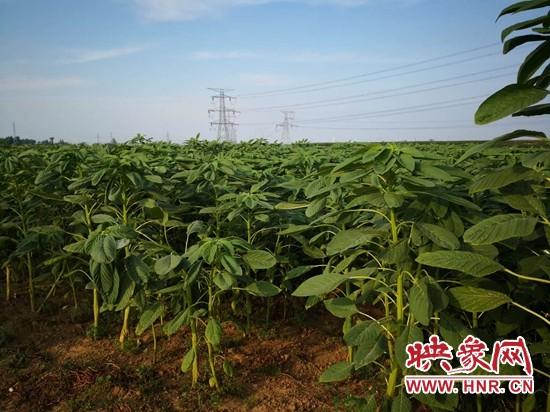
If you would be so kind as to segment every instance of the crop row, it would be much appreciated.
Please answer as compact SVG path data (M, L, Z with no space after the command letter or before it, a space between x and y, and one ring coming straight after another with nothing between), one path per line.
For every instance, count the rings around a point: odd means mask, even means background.
M247 331L256 316L254 305L264 304L268 319L275 306L299 299L307 309L320 304L342 321L343 342L348 348L348 360L333 365L320 376L323 383L345 379L368 366L377 369L386 381L385 402L371 394L366 407L375 410L377 403L393 411L410 411L412 406L401 382L405 375L417 373L405 367L405 345L436 333L455 348L469 334L483 337L488 344L506 337L525 336L533 357L537 393L520 399L526 412L547 402L550 358L549 306L550 278L549 225L550 152L545 145L507 145L464 156L464 145L441 144L273 145L260 140L236 145L203 141L196 138L184 145L146 144L138 138L125 145L67 145L0 149L0 260L5 276L6 299L11 300L13 285L25 281L31 311L40 311L57 289L69 289L75 306L83 293L92 295L90 314L92 335L101 336L103 312L120 312L120 342L123 346L131 328L137 336L161 323L163 336L189 331L189 349L182 354L181 372L190 373L193 386L198 382L201 358L207 362L209 384L215 389L224 384L220 373L233 374L231 364L222 358L222 322L227 321L226 308L231 307ZM415 395L417 400L435 409L466 409L471 401L480 408L484 400L450 395ZM365 305L379 307L385 316L376 318L364 312ZM130 324L132 311L137 315L137 325ZM519 367L510 367L506 374L519 373Z

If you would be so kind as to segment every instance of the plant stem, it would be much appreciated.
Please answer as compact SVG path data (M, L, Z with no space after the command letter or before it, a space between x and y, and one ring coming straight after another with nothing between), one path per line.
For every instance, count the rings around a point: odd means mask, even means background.
M434 312L434 330L433 334L436 335L440 334L439 333L439 312Z
M216 374L215 366L214 364L213 349L212 345L207 341L208 354L208 358L211 375L212 380L213 382L213 386L217 389L215 390L219 390L219 385Z
M124 345L125 339L128 334L128 321L130 310L130 306L127 306L124 310L123 320L123 324L120 333L119 338L119 342L122 348Z
M504 270L505 272L514 276L521 279L531 281L548 284L550 284L550 280L548 280L540 278L523 275L516 273L510 270L505 268Z
M74 309L77 310L78 308L78 301L77 296L76 289L74 285L74 280L72 276L70 278L70 284L72 292L73 301L74 305Z
M9 265L5 267L6 283L6 302L8 302L10 301L11 291L11 276L10 269Z
M33 268L31 254L27 252L27 258L28 280L28 290L30 301L31 312L35 312L34 293L33 272Z
M537 317L542 320L548 325L550 326L550 321L543 316L524 306L516 302L512 301L511 304Z
M196 319L191 319L191 335L192 349L194 354L192 366L192 388L197 384L199 375L198 368L198 343L197 338Z
M396 385L397 379L399 372L399 367L395 365L392 369L388 379L387 387L386 396L388 399L392 399L394 396Z
M211 375L211 379L213 383L212 386L219 390L219 386L216 374L215 366L214 361L214 353L212 344L205 338L207 344L208 352L208 360L210 368ZM210 280L208 283L208 314L209 318L214 319L214 296L212 292L212 284ZM212 279L214 275L214 269L211 274Z
M153 322L152 328L153 346L153 364L157 363L156 362L157 356L157 343L155 327L154 323Z
M94 323L93 323L95 331L96 335L98 330L99 324L99 303L98 292L97 288L93 288L93 311Z
M397 313L396 318L398 323L402 323L404 318L404 303L403 276L404 276L402 272L400 272L397 276L397 288L396 293L397 303L396 301L397 307Z
M397 243L398 239L397 227L396 220L395 212L393 208L391 209L390 210L390 224L391 228L392 238L393 243Z

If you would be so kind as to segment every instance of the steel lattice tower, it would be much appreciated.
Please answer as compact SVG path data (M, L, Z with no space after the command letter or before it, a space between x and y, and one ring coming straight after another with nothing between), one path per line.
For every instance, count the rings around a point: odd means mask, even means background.
M281 127L281 139L282 143L290 143L290 128L295 126L291 123L294 119L294 112L292 111L284 111L280 112L283 113L284 117L283 122L276 125L277 128Z
M217 99L217 108L208 110L210 116L213 113L217 113L217 120L210 122L211 126L217 126L217 140L222 141L227 141L236 142L236 128L238 125L234 120L237 113L240 113L236 110L228 107L227 101L231 102L235 98L226 94L226 92L231 90L216 88L208 88L218 94L211 96L214 103Z

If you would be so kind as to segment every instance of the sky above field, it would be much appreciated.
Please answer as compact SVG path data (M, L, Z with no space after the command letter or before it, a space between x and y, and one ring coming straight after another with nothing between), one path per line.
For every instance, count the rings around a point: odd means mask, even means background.
M473 124L473 114L482 99L514 79L514 74L529 46L504 56L500 53L500 29L518 20L510 17L494 23L499 11L511 2L507 0L109 0L82 1L64 0L0 0L0 136L11 136L13 121L21 137L43 139L53 136L72 142L108 142L112 137L121 143L139 132L160 140L182 142L198 133L209 138L216 136L207 110L212 108L210 87L232 89L233 107L238 111L238 140L262 137L275 141L281 134L282 109L295 111L291 140L306 138L312 141L466 139L491 138L517 127L545 129L550 122L540 119L507 119L493 125L481 127Z

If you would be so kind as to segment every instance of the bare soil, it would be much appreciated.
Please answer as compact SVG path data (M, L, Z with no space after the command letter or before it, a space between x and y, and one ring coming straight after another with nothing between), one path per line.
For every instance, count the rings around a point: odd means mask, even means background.
M247 336L231 321L223 323L224 339L218 365L223 387L219 393L209 387L205 349L201 361L200 384L192 389L189 375L180 371L181 360L190 345L187 330L170 337L163 336L159 326L157 330L158 350L154 361L152 334L148 332L138 338L131 335L124 350L117 342L120 314L102 314L102 322L106 325L107 335L95 341L85 334L90 323L89 311L75 312L67 306L63 308L59 302L46 306L40 315L30 313L25 299L19 296L17 300L2 305L0 313L0 411L199 411L321 411L354 410L355 397L362 397L380 391L361 376L336 384L320 384L318 379L323 370L335 362L345 360L347 351L341 337L341 322L319 311L308 314L306 318L278 319L268 326L257 324ZM222 357L230 361L234 369L233 377L222 376Z

